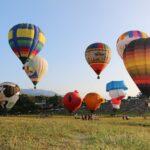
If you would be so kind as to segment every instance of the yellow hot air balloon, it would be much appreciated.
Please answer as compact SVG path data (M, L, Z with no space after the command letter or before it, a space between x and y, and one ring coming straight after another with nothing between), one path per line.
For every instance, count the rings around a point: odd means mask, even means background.
M26 73L34 85L35 90L36 88L37 83L42 79L42 78L47 71L48 69L48 64L47 62L44 58L37 56L35 57L34 58L29 60L24 66L24 69Z

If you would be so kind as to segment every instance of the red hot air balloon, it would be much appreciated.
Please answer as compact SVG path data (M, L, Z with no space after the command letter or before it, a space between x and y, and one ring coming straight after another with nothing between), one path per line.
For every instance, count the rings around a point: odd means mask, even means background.
M74 112L78 110L81 106L82 102L82 100L79 95L78 91L73 91L75 92L70 92L66 94L63 98L63 103L66 109L67 108L69 111L70 112Z

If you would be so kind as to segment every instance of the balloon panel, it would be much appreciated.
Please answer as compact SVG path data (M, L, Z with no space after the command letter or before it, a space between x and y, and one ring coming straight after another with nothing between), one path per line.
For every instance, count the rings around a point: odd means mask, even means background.
M106 87L106 91L115 90L116 89L120 89L127 90L128 89L125 84L124 81L112 81L108 83L107 83Z
M126 95L125 91L121 89L116 89L118 90L110 90L109 93L110 97L113 98L120 97L121 96L125 96Z
M112 107L116 109L120 109L120 104L112 104Z

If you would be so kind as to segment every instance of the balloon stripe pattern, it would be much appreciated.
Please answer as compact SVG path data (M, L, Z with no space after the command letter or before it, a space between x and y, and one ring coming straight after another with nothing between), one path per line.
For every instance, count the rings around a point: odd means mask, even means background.
M102 43L94 43L87 47L85 54L86 59L89 65L90 65L97 75L99 75L101 72L107 65L110 61L111 55L110 49L106 44Z
M35 57L33 58L35 59L28 60L30 61L26 63L24 67L26 73L34 85L36 86L39 81L40 81L47 71L48 69L48 64L47 62L44 58L37 56Z
M31 24L27 24L23 23L24 24L19 24L14 26L14 27L10 29L9 34L8 32L9 43L12 49L16 55L20 59L23 64L25 64L28 59L31 59L35 57L41 50L44 45L46 40L44 35L40 29L36 26Z
M123 34L118 38L116 46L117 46L117 50L121 58L123 57L123 53L125 49L126 45L128 45L131 41L141 38L148 38L148 35L146 33L136 30L132 30L134 31L130 31L126 32Z
M124 62L125 65L127 70L134 81L137 85L138 87L144 95L149 96L150 96L150 38L140 38L142 39L135 40L130 43L126 48L124 52L123 58Z

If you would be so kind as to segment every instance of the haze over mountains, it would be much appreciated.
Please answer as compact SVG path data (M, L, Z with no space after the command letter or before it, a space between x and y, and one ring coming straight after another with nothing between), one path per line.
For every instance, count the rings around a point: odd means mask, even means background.
M33 96L47 96L51 97L57 95L58 95L58 94L52 91L47 90L35 89L37 90L33 89L21 89L21 94L25 94Z

